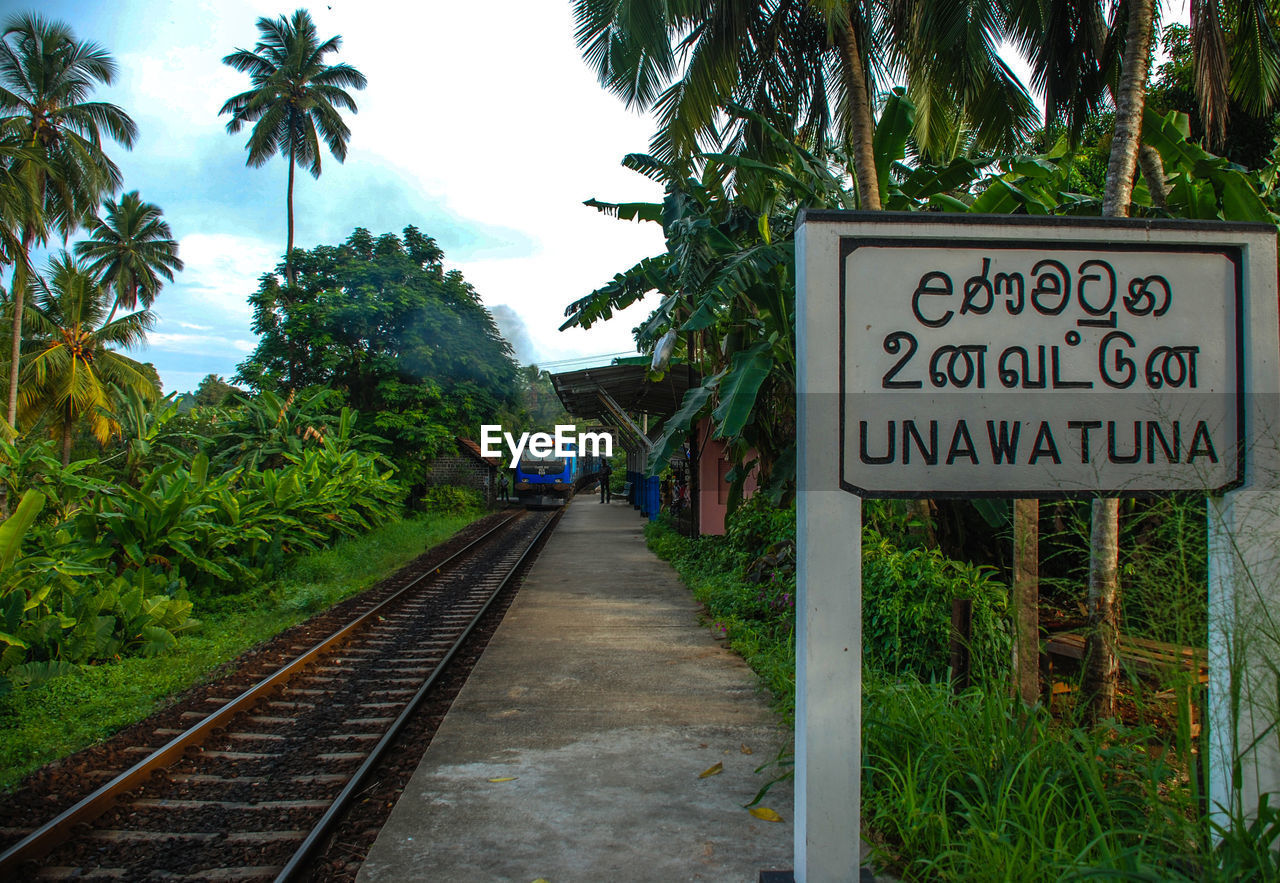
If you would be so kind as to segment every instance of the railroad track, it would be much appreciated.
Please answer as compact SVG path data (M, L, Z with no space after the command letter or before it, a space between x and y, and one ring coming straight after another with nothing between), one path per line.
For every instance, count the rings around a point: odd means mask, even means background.
M559 513L519 514L500 523L408 585L373 598L360 615L241 694L208 696L209 712L183 712L191 725L155 733L168 741L159 748L138 747L139 762L0 854L0 879L192 879L209 880L294 879L314 855L397 732L425 697L485 612L525 566L558 517Z

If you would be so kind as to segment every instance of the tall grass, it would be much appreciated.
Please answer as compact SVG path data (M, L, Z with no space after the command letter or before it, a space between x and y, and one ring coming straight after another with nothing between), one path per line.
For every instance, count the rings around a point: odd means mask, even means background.
M975 688L955 697L947 684L885 679L872 673L864 681L862 812L867 836L877 850L880 863L906 880L1049 881L1102 878L1131 881L1273 881L1280 878L1280 854L1275 851L1280 830L1280 809L1265 804L1249 819L1241 817L1210 825L1199 815L1198 790L1177 741L1149 726L1110 725L1088 729L1054 720L1043 707L1027 708L998 689Z
M947 684L871 678L864 683L863 767L863 816L885 863L908 879L1047 881L1103 870L1152 879L1196 878L1199 834L1186 788L1171 787L1181 776L1162 750L1152 750L1154 734L1148 729L1107 728L1093 731L1057 725L1043 708L1025 709L998 691L976 688L956 697Z

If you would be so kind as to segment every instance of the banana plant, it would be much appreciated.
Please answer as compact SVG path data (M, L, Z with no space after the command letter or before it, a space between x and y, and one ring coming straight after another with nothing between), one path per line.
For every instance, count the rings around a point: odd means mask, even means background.
M332 417L329 403L339 395L335 390L319 389L300 394L292 392L284 398L265 390L253 397L236 396L240 406L238 422L215 440L214 445L218 452L214 459L215 468L225 469L238 465L250 470L278 468L285 463L287 455L301 453L309 439L320 442Z
M120 434L124 444L125 464L125 480L136 485L144 468L156 466L160 460L183 459L188 455L174 443L178 440L170 435L168 426L178 414L179 408L173 393L157 401L149 401L134 390L114 390L113 414L120 427Z
M753 120L769 143L757 156L722 153L703 153L697 174L682 178L655 158L632 154L623 164L664 183L668 191L662 205L587 203L619 218L661 222L666 238L666 253L644 261L567 308L565 327L592 325L655 290L664 297L637 333L637 342L648 349L676 335L673 355L662 364L682 360L698 367L703 382L689 390L676 413L666 420L649 462L650 472L660 471L700 417L710 416L716 436L727 441L732 459L740 466L750 465L780 494L792 485L794 476L794 230L797 208L849 208L857 203L835 153L807 151L759 116L736 106L730 111ZM889 152L906 143L897 127L910 125L910 114L886 111L883 139Z
M20 442L0 440L0 482L7 500L17 500L29 489L39 490L51 504L44 514L46 521L59 522L75 511L91 496L103 487L104 481L83 473L94 462L90 460L75 461L64 467L53 443L46 439L26 439Z
M69 634L86 623L64 611L67 599L77 596L81 578L102 574L103 568L83 559L87 551L74 542L67 531L57 531L48 536L39 537L35 522L47 500L40 491L28 490L9 518L0 524L0 646L0 674L30 663L39 663L58 656ZM34 683L61 672L35 665L18 672L15 678L0 677L0 693L17 686ZM32 554L23 554L22 544L32 538L40 549Z
M1142 136L1144 143L1154 148L1161 156L1168 188L1167 211L1171 216L1195 219L1215 219L1280 223L1276 192L1260 174L1248 172L1224 158L1210 153L1191 140L1189 121L1186 114L1174 111L1163 116L1148 107L1144 113ZM1270 197L1270 205L1262 198L1264 193Z

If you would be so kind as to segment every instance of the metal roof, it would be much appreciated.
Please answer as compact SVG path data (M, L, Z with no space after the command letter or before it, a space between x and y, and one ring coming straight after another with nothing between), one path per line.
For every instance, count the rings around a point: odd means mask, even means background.
M657 417L667 417L677 411L688 388L700 384L700 376L688 365L674 365L659 381L648 380L648 366L621 364L555 374L551 378L556 392L567 411L575 417L600 419L612 424L611 415L599 393L604 392L626 411L633 414L644 413Z

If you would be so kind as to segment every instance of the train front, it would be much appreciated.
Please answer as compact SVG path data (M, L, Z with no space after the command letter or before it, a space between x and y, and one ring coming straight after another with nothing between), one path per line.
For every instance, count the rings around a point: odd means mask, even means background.
M574 481L574 469L576 458L572 453L567 457L557 457L553 453L546 456L538 456L526 451L519 461L515 470L514 488L518 501L530 508L554 508L564 505L572 494Z

